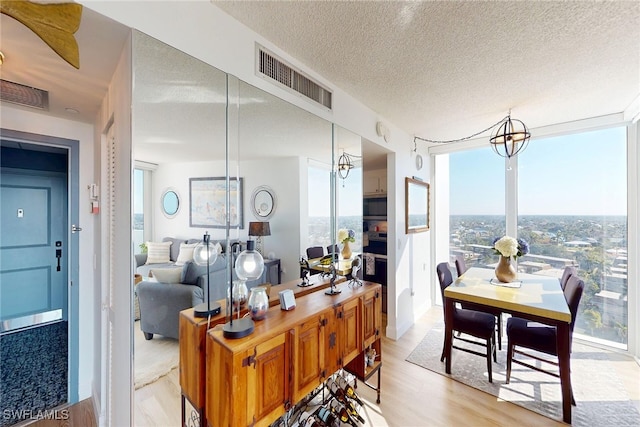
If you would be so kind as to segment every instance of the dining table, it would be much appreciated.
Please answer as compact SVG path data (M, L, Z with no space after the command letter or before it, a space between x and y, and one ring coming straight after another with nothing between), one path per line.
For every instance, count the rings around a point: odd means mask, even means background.
M558 278L533 274L519 273L516 281L512 283L502 283L497 280L494 269L471 267L444 290L445 334L444 348L446 361L445 369L447 374L451 374L452 328L455 303L471 302L487 307L499 309L514 316L556 327L556 341L559 364L559 372L562 394L562 403L563 421L570 424L571 420L572 389L570 374L570 330L571 314Z
M352 258L346 259L340 259L333 262L334 267L337 275L346 276L351 273L352 267L352 263L354 259L357 255L355 253ZM327 257L321 257L319 258L313 258L308 260L309 266L310 269L325 273L331 273L331 261L329 258L328 262L324 262Z

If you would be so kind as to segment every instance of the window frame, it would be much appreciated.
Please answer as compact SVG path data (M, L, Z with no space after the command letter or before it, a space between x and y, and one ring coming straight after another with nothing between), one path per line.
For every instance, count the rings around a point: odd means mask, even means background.
M638 266L640 227L638 211L640 202L638 195L640 187L640 175L638 171L640 151L637 147L640 142L640 121L629 121L622 113L603 116L532 129L532 142L538 139L574 134L615 127L626 127L627 169L627 247L629 262L627 267L628 299L627 323L628 327L627 350L619 350L640 358L640 328L639 321L640 291ZM432 259L431 270L435 272L436 261L449 258L449 239L441 233L449 234L448 208L446 203L436 203L444 199L441 193L448 193L448 188L440 188L438 183L443 182L448 187L448 179L441 175L449 173L449 169L437 165L445 162L437 160L438 155L464 151L488 145L488 137L483 137L466 141L432 146L427 150L430 156L432 189L436 195L434 206L434 232L431 242L431 250L435 255ZM516 235L517 231L518 181L518 163L517 156L511 159L511 171L507 170L505 176L505 209L507 234ZM436 287L432 285L431 294L431 301L436 301ZM618 348L606 346L614 351ZM507 168L507 159L505 159L505 168Z

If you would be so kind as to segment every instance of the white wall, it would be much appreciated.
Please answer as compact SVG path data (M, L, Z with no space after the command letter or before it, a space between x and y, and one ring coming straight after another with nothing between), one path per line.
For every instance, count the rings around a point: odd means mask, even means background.
M248 161L240 162L238 169L243 180L243 217L244 229L231 231L231 239L248 240L248 222L261 220L253 215L250 204L253 191L258 187L264 185L271 187L275 192L277 203L274 215L269 219L271 235L263 238L265 256L271 253L277 258L281 259L282 278L283 282L295 279L299 276L299 267L300 247L296 244L302 231L298 214L301 204L307 204L307 187L301 188L299 176L299 160L296 156L287 158L270 159L267 166L264 161ZM225 165L223 161L165 164L160 164L153 174L153 209L154 239L158 241L167 236L182 238L200 238L207 230L214 240L223 240L225 236L225 229L203 228L193 228L189 226L189 178L202 177L223 177L225 173ZM180 210L174 218L167 218L159 211L161 195L168 186L176 189L180 197Z
M91 391L93 372L96 365L94 342L94 305L90 302L94 300L93 259L93 249L94 217L90 214L88 193L85 188L94 181L93 176L93 126L83 123L56 118L22 108L2 104L0 106L1 128L14 130L75 140L79 140L79 164L79 196L80 202L79 213L80 225L83 229L80 235L79 244L79 302L79 335L79 378L78 391L80 400L91 397Z
M190 202L189 195L189 178L210 177L225 177L225 161L209 161L207 162L198 162L162 164L153 172L152 187L153 187L152 206L151 210L153 214L152 223L154 225L152 234L155 241L159 241L164 237L170 237L190 239L200 239L208 230L212 240L225 240L225 229L203 228L190 228L189 223L189 206ZM160 212L161 194L169 187L176 189L180 198L180 206L178 214L172 218L168 218Z

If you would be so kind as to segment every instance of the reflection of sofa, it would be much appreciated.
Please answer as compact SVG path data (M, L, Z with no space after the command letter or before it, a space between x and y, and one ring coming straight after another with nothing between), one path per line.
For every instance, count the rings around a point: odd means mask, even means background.
M178 257L180 244L187 240L171 239L178 240L171 245L171 263L146 264L146 254L136 254L136 272L142 275L143 281L136 286L136 293L139 300L140 314L140 327L144 334L146 339L152 339L154 333L177 339L179 334L178 330L179 312L206 301L207 293L207 267L197 265L192 261L188 261L182 266L176 266L175 261ZM223 252L209 268L211 301L226 298L228 283L228 255ZM163 283L149 278L149 273L154 270L181 268L178 283ZM247 283L249 288L265 282L266 271L261 278ZM177 246L178 250L174 250L173 245Z

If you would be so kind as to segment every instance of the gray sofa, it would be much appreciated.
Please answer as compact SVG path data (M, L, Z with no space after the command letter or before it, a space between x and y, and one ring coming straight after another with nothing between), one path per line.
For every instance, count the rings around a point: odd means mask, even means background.
M150 340L156 334L177 339L179 335L179 312L203 302L207 301L207 267L198 265L191 261L186 262L182 268L180 283L164 283L150 280L148 271L159 268L176 268L175 261L178 256L180 243L187 242L191 243L199 240L190 240L170 239L175 242L171 245L171 263L163 264L146 264L146 254L136 254L136 272L142 275L143 280L136 286L135 291L139 301L140 313L140 327L146 339ZM228 283L228 254L222 253L209 268L211 300L213 301L226 298ZM261 278L247 283L248 289L265 282L266 271ZM167 238L162 241L170 240Z

